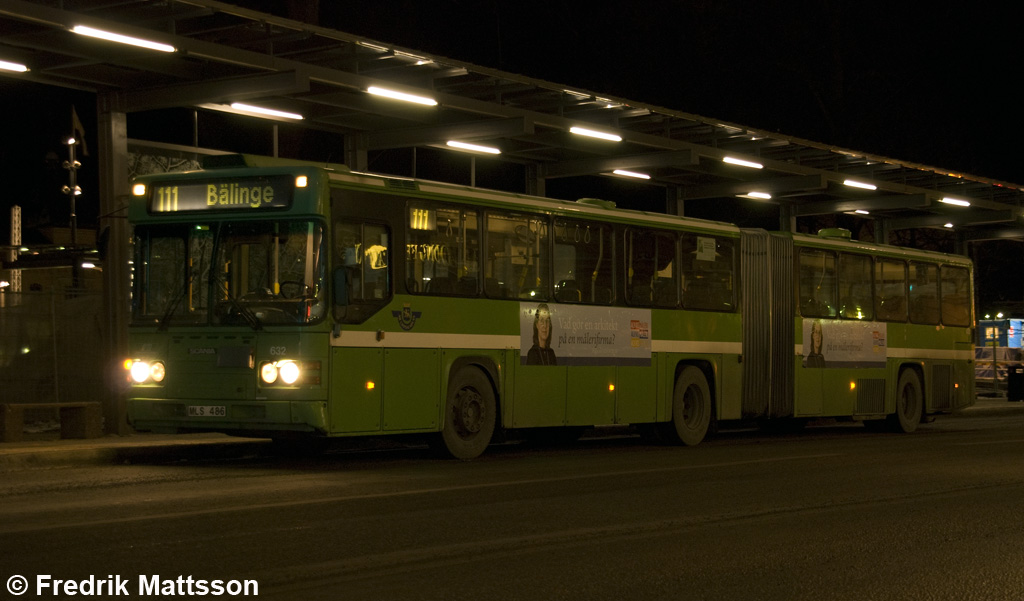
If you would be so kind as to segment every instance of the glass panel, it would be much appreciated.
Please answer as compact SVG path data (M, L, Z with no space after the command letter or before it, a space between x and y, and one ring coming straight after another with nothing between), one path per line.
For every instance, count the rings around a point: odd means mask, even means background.
M943 266L941 272L942 293L941 298L942 322L947 325L956 326L971 326L970 317L971 292L970 287L970 275L968 269L959 267Z
M835 317L837 313L836 290L836 261L835 256L832 252L812 249L801 249L799 255L799 299L801 315L807 317Z
M555 251L554 262L555 300L559 302L581 302L595 304L610 304L614 299L614 244L611 227L599 224L569 220L555 220Z
M841 253L839 260L839 285L840 313L842 317L850 319L867 320L873 319L872 269L871 257Z
M909 265L909 314L911 322L925 324L939 324L938 281L938 268L935 264L912 262Z
M695 234L686 234L681 237L681 263L683 294L683 306L688 309L727 311L732 311L735 306L735 265L734 256L735 240Z
M137 229L135 270L136 292L134 296L133 316L135 323L159 323L163 326L174 324L206 322L208 295L207 285L213 244L213 237L207 225L177 225Z
M666 233L631 230L626 232L626 288L627 300L630 304L643 306L672 307L678 304L678 288L675 278L675 236Z
M410 205L407 232L407 246L406 250L408 291L415 293L477 295L479 286L479 239L476 212L453 208L419 205Z
M888 321L904 322L907 318L907 303L906 299L907 291L906 266L903 261L891 259L878 259L875 264L875 303L877 319Z
M549 248L548 223L544 217L491 213L486 215L487 223L487 245L484 266L484 293L492 298L518 298L544 300L549 299Z
M307 323L323 316L325 299L322 226L308 221L260 221L222 224L219 229L214 278L215 322L226 324L245 324L257 329L264 324L286 324Z

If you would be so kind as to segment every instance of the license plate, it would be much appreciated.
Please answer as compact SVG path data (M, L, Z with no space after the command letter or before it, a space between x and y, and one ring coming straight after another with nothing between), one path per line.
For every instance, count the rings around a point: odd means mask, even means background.
M187 415L190 417L226 417L226 406L187 406Z

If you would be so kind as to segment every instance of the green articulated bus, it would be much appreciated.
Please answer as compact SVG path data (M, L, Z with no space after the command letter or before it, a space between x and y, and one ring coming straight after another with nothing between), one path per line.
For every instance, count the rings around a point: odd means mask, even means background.
M237 155L224 158L200 171L139 177L129 211L135 246L130 344L128 418L137 430L171 432L213 431L276 438L423 434L455 458L475 458L498 434L528 431L573 433L592 426L624 425L689 445L699 444L719 423L758 421L796 425L813 418L845 418L909 433L931 416L973 403L972 266L965 257L854 242L842 229L814 236L746 229L723 223L618 209L611 202L589 199L570 202Z

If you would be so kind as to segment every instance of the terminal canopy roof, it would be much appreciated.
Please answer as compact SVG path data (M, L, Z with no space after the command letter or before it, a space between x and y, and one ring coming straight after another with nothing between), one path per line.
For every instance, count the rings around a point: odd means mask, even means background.
M302 115L301 126L344 136L345 160L355 169L366 169L367 153L398 148L444 148L450 139L500 149L495 159L526 173L528 192L544 194L545 183L558 178L604 176L622 170L651 176L636 185L664 187L669 211L753 195L778 206L784 227L805 216L856 212L875 223L876 235L903 229L953 227L962 241L1023 237L1021 189L1016 185L800 139L673 110L477 66L211 0L0 0L0 60L26 66L27 72L0 71L10 77L97 93L101 110L131 112L190 106L202 110L230 110L231 103L244 103ZM80 26L164 44L174 51L165 52L98 40L72 31ZM429 99L432 104L419 104L370 94L375 87ZM617 142L572 133L578 127L614 136Z

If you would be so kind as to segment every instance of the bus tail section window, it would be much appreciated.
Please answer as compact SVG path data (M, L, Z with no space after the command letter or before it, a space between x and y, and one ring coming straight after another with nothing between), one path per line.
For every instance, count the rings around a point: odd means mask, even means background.
M946 325L966 327L971 325L970 306L971 298L969 270L965 268L943 265L940 270L941 286L941 303L942 323Z
M488 212L486 216L486 250L483 267L484 272L483 291L488 298L549 300L550 278L550 250L549 223L545 217Z
M911 261L909 265L908 279L909 285L909 314L911 322L930 325L939 323L940 317L938 293L939 293L938 266L934 264Z
M675 237L669 233L643 231L630 229L626 231L625 266L627 302L633 306L675 307L678 303L678 286L676 282L676 244Z
M337 221L334 226L335 268L332 275L336 318L349 323L361 322L386 303L391 296L390 255L390 237L388 229L382 225Z
M476 211L417 203L409 206L406 236L406 274L408 291L414 293L471 296L478 295L479 269L479 243L478 220Z
M868 320L873 319L874 309L872 286L872 259L868 256L845 253L841 253L839 259L839 299L840 315L845 319Z
M735 277L736 269L734 240L698 234L684 234L680 240L681 250L682 304L687 309L722 311L733 311L736 305L735 290Z
M831 251L804 248L799 251L799 280L798 284L800 313L805 317L836 317L837 313L836 284L836 257Z
M876 260L874 281L875 289L875 306L877 319L886 321L903 322L907 321L907 278L906 265L902 260L881 258Z

